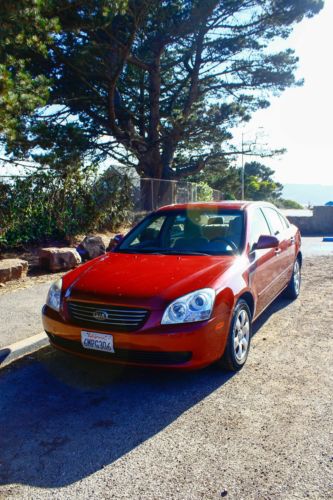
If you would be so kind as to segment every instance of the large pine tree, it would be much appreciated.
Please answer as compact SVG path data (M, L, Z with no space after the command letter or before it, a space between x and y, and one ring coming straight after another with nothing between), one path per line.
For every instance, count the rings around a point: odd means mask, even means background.
M294 74L298 59L291 49L277 52L270 49L271 41L289 36L294 25L304 18L314 16L322 7L322 0L131 0L127 2L107 0L19 0L15 2L3 0L0 5L0 119L0 133L8 152L17 157L31 155L40 162L48 163L56 157L60 161L75 161L78 156L98 160L112 157L127 166L134 166L140 176L161 179L177 179L197 171L225 154L224 144L230 137L230 128L242 120L247 120L253 111L269 105L269 96L297 83Z

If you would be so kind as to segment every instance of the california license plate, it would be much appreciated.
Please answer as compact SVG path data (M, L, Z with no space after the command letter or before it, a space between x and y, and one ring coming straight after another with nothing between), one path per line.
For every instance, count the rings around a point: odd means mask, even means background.
M112 353L114 353L113 336L109 334L104 334L96 332L85 331L81 331L81 343L84 348Z

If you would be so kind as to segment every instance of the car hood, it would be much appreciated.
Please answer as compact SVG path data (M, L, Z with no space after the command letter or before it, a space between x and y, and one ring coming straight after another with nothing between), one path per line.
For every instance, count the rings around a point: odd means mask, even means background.
M232 264L235 260L236 256L190 256L112 253L96 260L91 266L86 268L80 273L76 274L72 283L67 280L63 282L67 290L66 297L72 300L87 300L97 302L113 303L119 305L135 305L139 307L162 308L167 303L181 296L198 289L208 287L216 288L221 276Z

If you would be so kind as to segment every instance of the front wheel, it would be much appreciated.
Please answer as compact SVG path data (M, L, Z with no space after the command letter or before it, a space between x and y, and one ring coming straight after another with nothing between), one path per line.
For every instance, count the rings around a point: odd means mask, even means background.
M294 300L299 296L301 283L301 266L299 258L298 257L295 261L292 275L289 283L288 286L285 291L285 296L290 299Z
M251 320L251 315L250 310L246 301L242 299L240 299L234 308L225 351L219 363L223 368L232 371L239 371L245 364L248 354L250 346L252 329Z

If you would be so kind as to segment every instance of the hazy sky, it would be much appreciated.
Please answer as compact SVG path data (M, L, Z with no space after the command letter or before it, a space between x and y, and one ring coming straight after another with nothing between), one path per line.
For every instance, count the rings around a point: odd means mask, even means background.
M333 184L333 81L333 0L326 0L325 5L320 14L311 19L303 21L295 27L293 34L287 41L286 45L294 49L299 57L299 68L296 77L305 79L303 87L288 89L280 97L272 99L272 103L269 108L256 113L250 123L244 127L244 138L251 138L259 126L264 127L266 137L264 141L274 148L286 147L288 152L279 159L266 160L259 160L276 170L275 179L283 183Z

